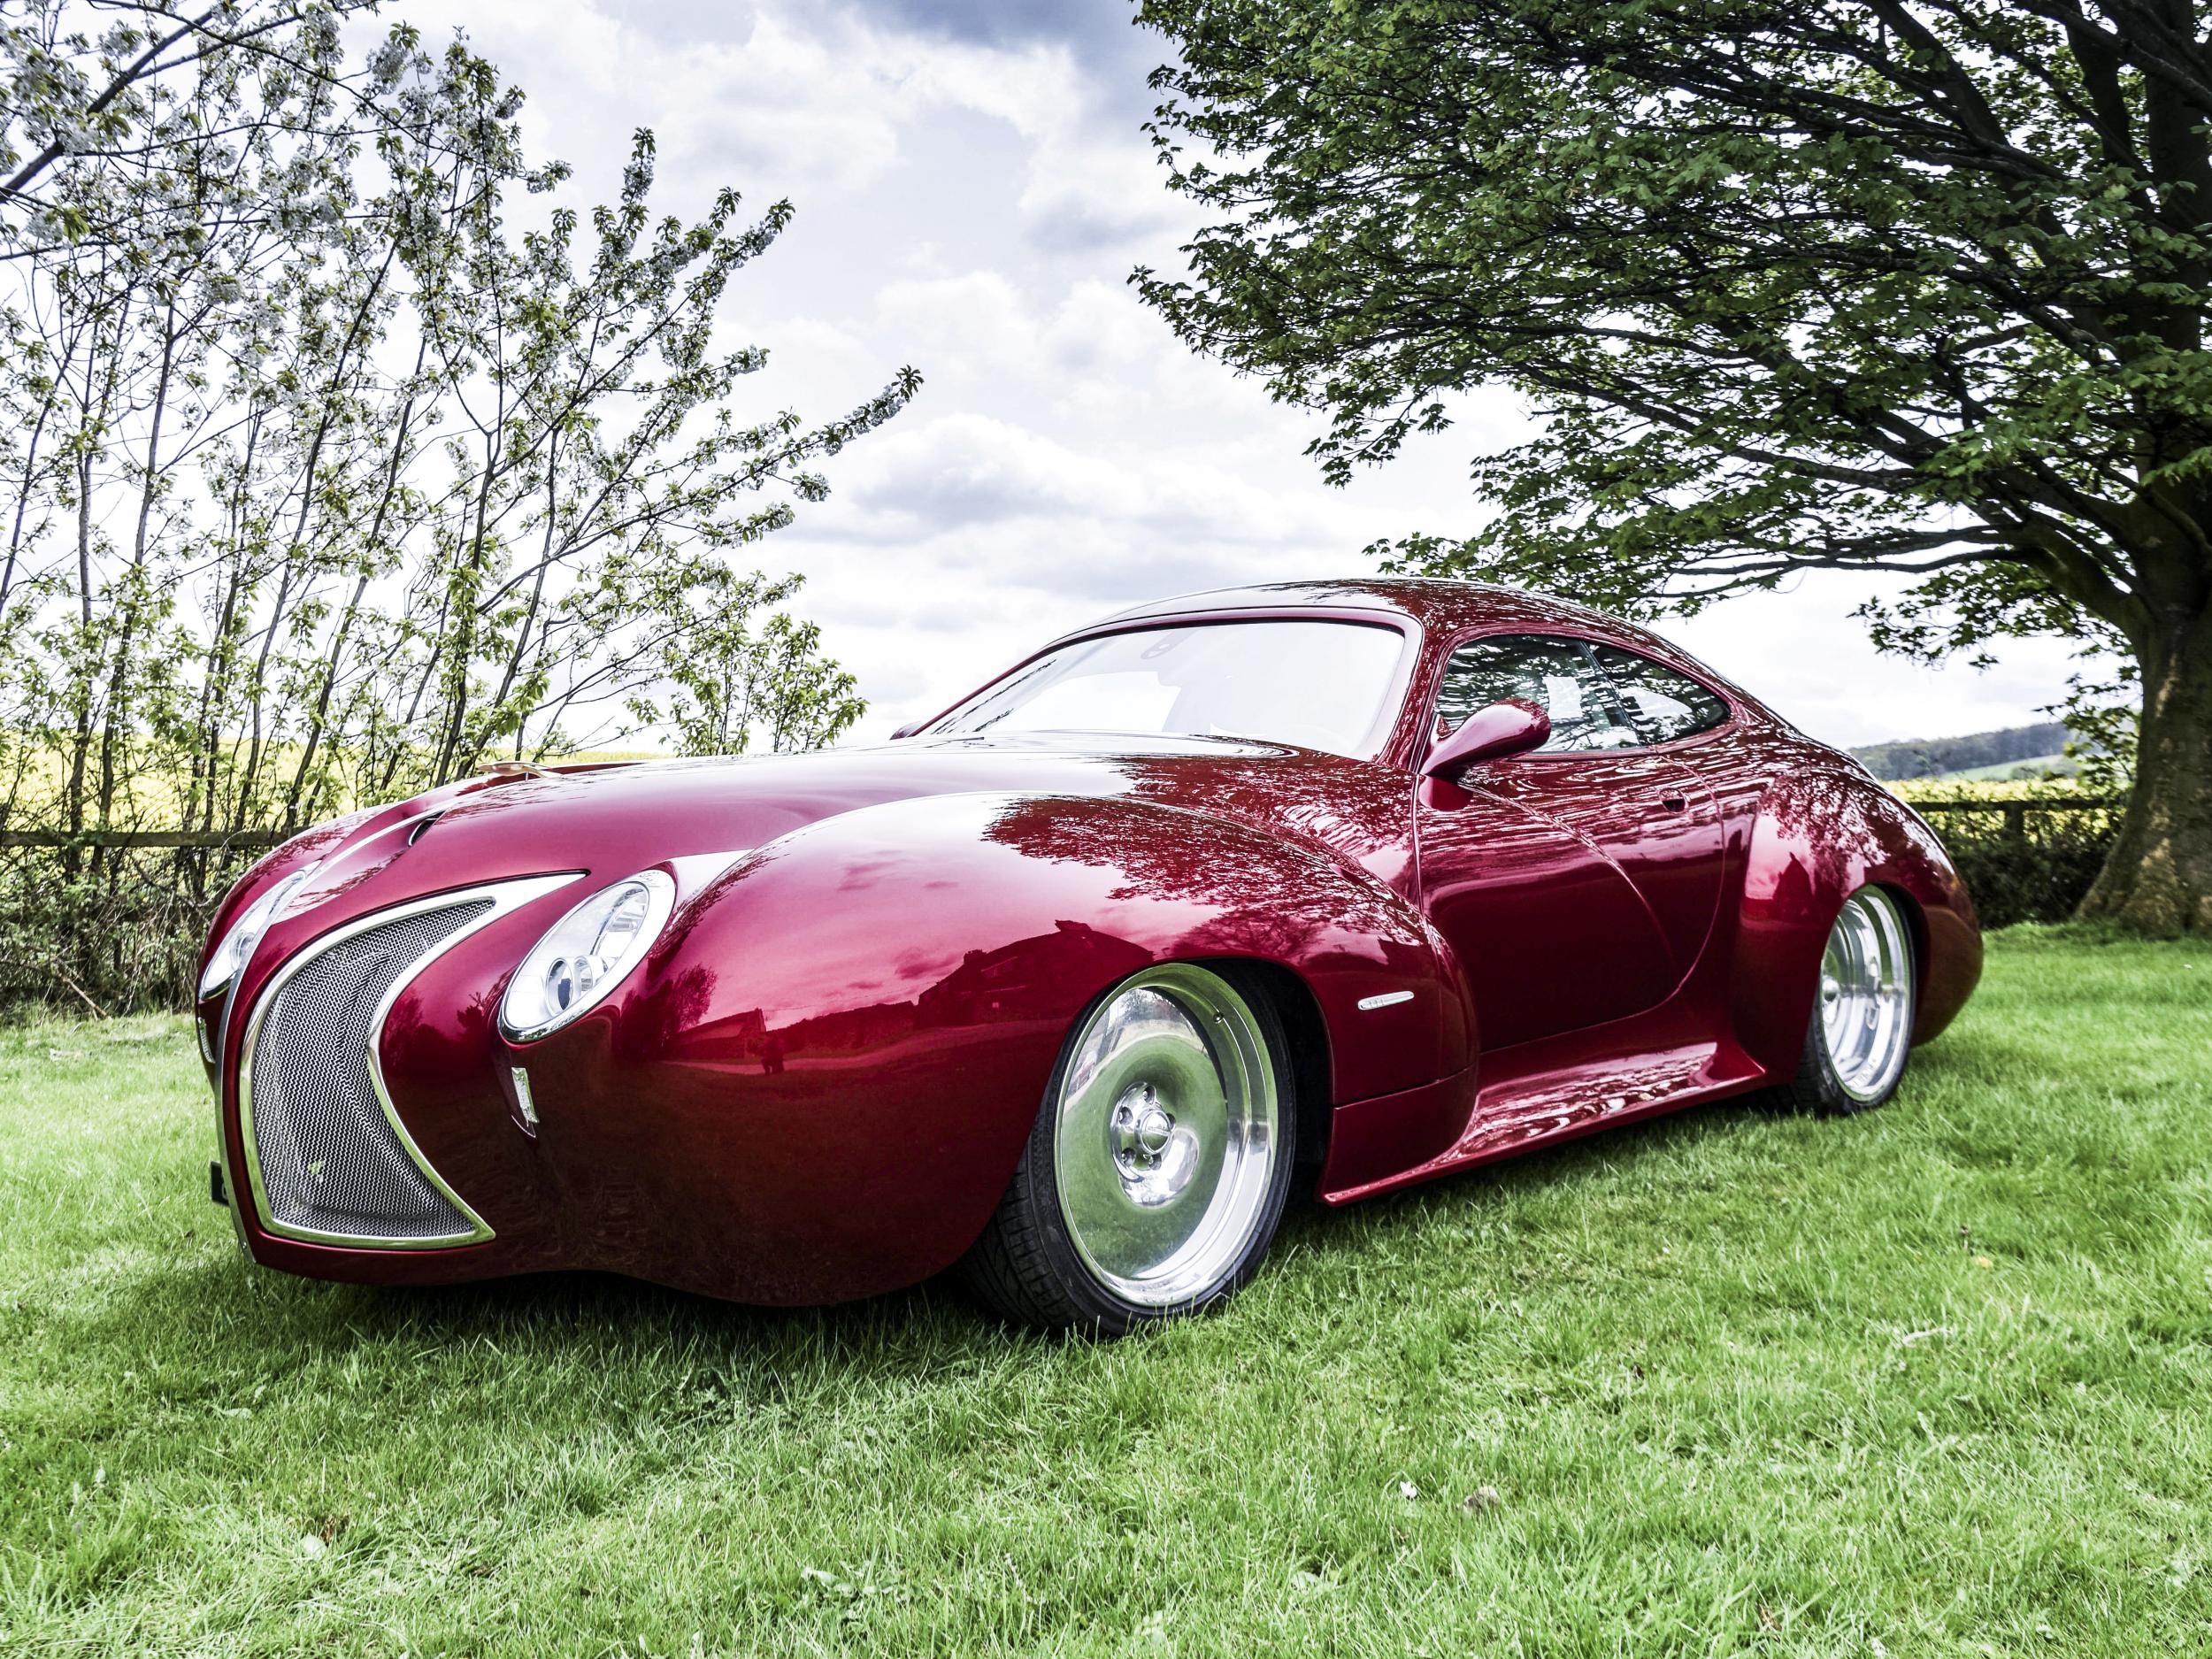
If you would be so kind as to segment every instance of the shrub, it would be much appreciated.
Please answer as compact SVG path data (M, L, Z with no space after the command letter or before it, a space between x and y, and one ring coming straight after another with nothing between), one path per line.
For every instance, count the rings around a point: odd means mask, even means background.
M2117 803L2084 806L2080 793L2062 787L2005 784L1991 789L1900 790L1919 807L1944 841L1968 887L1984 926L1995 928L2025 921L2055 922L2070 918L2095 879L2116 836L2121 809Z
M32 1004L110 1014L189 1006L200 945L217 902L262 850L16 848L0 851L0 1008Z

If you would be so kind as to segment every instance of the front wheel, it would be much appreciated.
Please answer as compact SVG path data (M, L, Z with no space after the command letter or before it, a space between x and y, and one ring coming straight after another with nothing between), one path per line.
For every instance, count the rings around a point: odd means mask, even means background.
M1872 1110L1894 1094L1909 1058L1915 1013L1915 967L1906 922L1893 897L1878 887L1868 886L1847 899L1830 933L1822 960L1819 987L1796 1080L1784 1092L1795 1105L1829 1113L1846 1114Z
M1074 1027L1059 1057L1026 1148L1001 1205L964 1263L970 1285L1000 1313L1027 1323L1120 1334L1146 1323L1204 1308L1233 1294L1256 1270L1280 1219L1295 1158L1294 1087L1282 1025L1263 989L1242 976L1187 964L1158 964L1115 986Z

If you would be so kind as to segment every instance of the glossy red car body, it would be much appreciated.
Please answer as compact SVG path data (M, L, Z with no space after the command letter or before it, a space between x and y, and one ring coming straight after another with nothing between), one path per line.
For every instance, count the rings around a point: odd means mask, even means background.
M470 780L308 832L262 862L226 900L214 935L286 872L322 861L204 1020L229 1194L253 1192L239 1127L242 1017L300 948L347 923L420 896L545 872L584 872L439 955L390 1009L379 1053L392 1105L423 1156L494 1235L461 1248L342 1248L281 1235L251 1199L233 1205L254 1259L298 1274L393 1284L459 1280L551 1268L600 1268L744 1302L797 1304L862 1296L918 1281L956 1262L983 1229L1018 1163L1061 1042L1090 1003L1134 969L1164 959L1239 958L1265 966L1292 1029L1323 1197L1340 1203L1560 1139L1789 1078L1806 1035L1825 934L1847 894L1878 882L1903 900L1916 946L1916 1041L1940 1032L1976 985L1982 951L1970 902L1933 833L1858 766L1643 632L1564 604L1461 583L1352 581L1239 590L1140 608L1082 634L1176 619L1336 616L1398 629L1408 640L1389 737L1371 762L1240 740L1079 736L927 737L815 755L573 768L552 777ZM1719 690L1733 711L1720 727L1661 748L1486 762L1460 786L1421 777L1434 682L1449 649L1470 636L1507 631L1576 636L1635 649ZM522 1046L503 1037L495 1013L506 977L547 927L592 886L679 859L746 850L678 903L658 944L610 998L571 1026ZM511 1078L525 1072L539 1122L526 1122Z

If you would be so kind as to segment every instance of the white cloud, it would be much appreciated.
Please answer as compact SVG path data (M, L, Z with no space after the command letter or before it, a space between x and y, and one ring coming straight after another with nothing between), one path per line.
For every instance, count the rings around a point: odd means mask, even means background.
M1191 212L1165 191L1140 125L1141 89L1121 0L1055 0L1025 9L1025 27L983 27L1010 14L988 0L955 30L932 4L722 3L505 0L403 0L404 15L436 38L456 23L531 95L526 126L535 150L577 164L573 201L612 192L633 128L651 126L660 136L660 208L695 213L726 184L757 204L790 196L800 213L783 242L732 288L728 335L771 349L770 366L739 395L743 419L787 405L815 419L853 407L907 362L927 379L913 408L826 466L835 493L757 551L762 564L809 572L804 604L875 703L864 737L942 704L1048 636L1135 599L1226 583L1356 572L1367 541L1417 530L1463 534L1472 524L1466 456L1514 439L1524 423L1509 397L1484 393L1458 401L1459 426L1344 491L1325 488L1302 451L1319 421L1185 349L1125 285L1134 265L1174 268ZM1669 632L1817 734L1847 741L1969 730L2031 718L2063 680L2062 652L2008 646L2000 671L1927 670L1874 656L1847 612L1863 593L1847 582L1808 582L1793 594L1743 601ZM1087 5L1097 27L1048 27Z
M874 309L879 330L910 342L915 354L947 360L954 373L974 376L1019 368L1034 356L1037 331L1025 296L1010 279L997 271L978 270L962 274L889 281L877 293Z
M964 531L1011 520L1053 521L1078 526L1103 537L1171 534L1218 545L1254 543L1271 549L1300 534L1310 519L1310 510L1214 465L1206 457L1153 456L1137 461L1101 449L1079 449L1024 426L979 415L960 413L885 434L874 445L864 480L850 495L861 514L879 520L872 533L883 538Z
M1018 206L1033 220L1032 236L1049 249L1071 252L1117 251L1130 240L1189 221L1190 209L1166 192L1163 173L1147 146L1118 134L1115 142L1096 142L1062 130L1039 147L1033 158Z
M410 17L461 27L532 93L526 123L555 154L570 155L578 137L599 123L655 127L665 165L741 172L773 194L858 188L878 181L910 156L906 138L935 115L954 111L1005 123L1031 151L1030 179L1016 205L1039 214L1064 213L1082 201L1107 219L1129 216L1108 211L1121 150L1089 146L1081 127L1090 99L1068 49L1033 42L1002 46L943 39L872 23L865 9L792 3L754 5L720 38L677 39L633 25L604 0L548 7L539 0L472 0L465 10L448 2L411 6Z

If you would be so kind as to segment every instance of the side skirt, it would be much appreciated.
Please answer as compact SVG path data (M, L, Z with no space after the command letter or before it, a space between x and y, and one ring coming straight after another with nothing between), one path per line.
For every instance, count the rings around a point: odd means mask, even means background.
M1765 1080L1765 1071L1732 1041L1713 1040L1709 1018L1699 1018L1678 998L1640 1016L1521 1045L1484 1057L1479 1087L1471 1072L1401 1094L1340 1106L1333 1115L1330 1154L1317 1188L1323 1201L1339 1205L1618 1125L1750 1090Z

